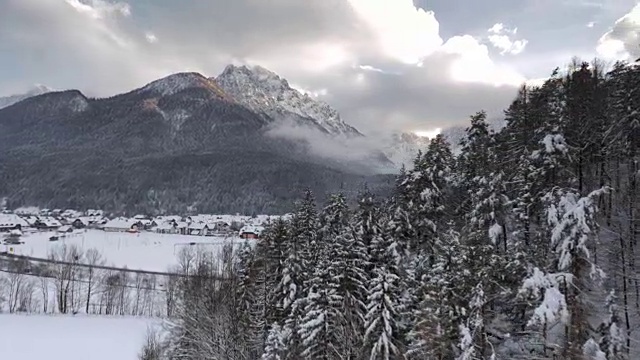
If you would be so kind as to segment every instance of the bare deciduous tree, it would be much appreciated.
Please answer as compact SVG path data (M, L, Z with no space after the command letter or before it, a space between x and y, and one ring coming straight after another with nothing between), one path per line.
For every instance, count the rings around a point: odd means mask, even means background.
M88 315L89 311L89 308L91 301L92 292L94 291L94 284L96 276L96 271L95 266L100 266L104 265L105 261L101 253L96 249L92 248L87 251L85 256L87 263L90 267L88 268L87 277L86 305L85 310Z

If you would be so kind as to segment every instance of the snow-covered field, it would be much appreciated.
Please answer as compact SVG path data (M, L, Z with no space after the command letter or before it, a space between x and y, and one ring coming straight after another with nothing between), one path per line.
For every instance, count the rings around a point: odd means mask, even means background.
M115 360L137 360L137 355L143 346L148 328L154 328L160 326L160 320L143 318L83 316L25 315L4 315L0 316L0 358L10 360Z
M135 276L130 275L131 288L111 288L96 279L90 301L86 298L86 283L73 281L71 288L73 293L83 294L69 299L70 312L78 312L78 315L54 315L49 313L58 312L55 280L27 275L2 273L0 297L5 296L4 307L0 312L0 359L23 360L45 359L50 360L137 360L137 356L143 345L149 327L159 327L161 320L157 318L123 316L119 317L88 315L84 314L87 300L90 313L105 312L108 296L122 292L120 308L111 310L115 313L162 316L167 305L161 278L158 289L145 284L139 289L135 288ZM185 248L198 249L215 253L221 251L225 244L242 245L245 240L235 237L230 238L159 234L149 232L133 233L114 233L97 230L86 230L63 236L54 232L26 233L21 237L22 245L0 245L0 251L9 251L15 254L44 258L58 247L75 245L84 252L92 248L98 250L106 260L104 265L134 269L164 272L177 263L180 251ZM10 309L9 303L22 304L24 298L31 315L1 314ZM58 241L49 241L50 236L60 236Z
M166 271L172 265L177 264L177 255L183 247L195 247L216 253L222 249L224 244L234 243L236 247L245 241L236 237L228 238L162 234L148 232L132 233L122 233L106 232L99 230L86 230L67 235L54 242L48 240L52 236L61 236L53 232L27 233L22 238L24 244L16 245L0 245L0 251L9 251L11 247L14 254L46 258L50 252L61 246L74 244L84 251L93 248L99 251L106 260L106 265L118 267L151 271Z

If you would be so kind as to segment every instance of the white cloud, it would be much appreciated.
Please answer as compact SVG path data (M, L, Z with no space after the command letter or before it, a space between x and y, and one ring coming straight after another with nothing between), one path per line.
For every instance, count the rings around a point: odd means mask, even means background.
M526 39L518 40L512 40L506 35L491 35L487 38L489 38L490 43L495 47L501 50L500 54L503 55L508 53L514 55L520 54L525 48L528 42Z
M150 32L146 32L145 35L145 39L150 43L156 43L158 42L158 38L157 37L154 33Z
M514 70L502 65L497 65L491 60L487 46L479 43L476 39L468 35L451 37L443 46L442 51L451 54L455 54L459 56L453 63L451 70L454 78L459 81L466 82L489 83L497 86L502 85L509 85L518 86L524 82L525 78Z
M602 57L608 60L625 60L629 58L630 54L626 50L625 44L622 40L611 38L603 37L599 42L596 48L597 53Z
M617 20L611 29L602 36L599 40L596 50L599 55L610 60L635 60L640 54L640 2L626 14Z
M358 16L373 32L374 38L388 56L408 64L416 64L434 52L442 45L443 41L439 34L439 24L433 12L424 10L420 8L416 8L412 0L348 0Z
M506 27L501 23L497 23L487 30L489 34L488 39L492 46L500 50L500 54L503 55L507 54L516 55L522 53L529 41L525 39L514 40L511 38L517 34L517 28L510 29Z
M589 28L593 28L596 24L596 22L594 21L592 21L586 24L588 25L585 25Z
M87 15L94 19L102 19L111 16L127 16L131 15L131 11L130 7L127 3L119 2L108 2L100 0L88 0L84 1L78 0L66 0L64 1L79 12Z
M369 71L373 71L377 72L384 73L384 70L374 67L370 65L358 65L357 68L361 69L359 70Z
M490 28L488 30L489 33L499 34L503 32L504 26L502 23L496 23Z

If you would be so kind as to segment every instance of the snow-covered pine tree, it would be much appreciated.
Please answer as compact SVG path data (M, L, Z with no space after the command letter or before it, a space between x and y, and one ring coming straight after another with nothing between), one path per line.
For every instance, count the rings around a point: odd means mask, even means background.
M304 308L301 312L302 316L298 330L301 342L300 358L311 359L343 359L342 348L341 327L343 327L341 310L342 298L338 293L339 280L332 263L337 260L332 257L336 239L329 237L324 239L317 249L316 260L312 265L313 271L306 283L307 295L303 302Z
M368 252L371 248L371 244L374 238L382 233L381 224L381 220L382 214L379 202L378 202L367 188L359 197L358 205L352 216L352 223L351 227L354 232L355 241L364 247L366 259L365 270L365 274L368 279L372 278L371 272L375 264L372 261L372 257Z
M265 342L265 349L260 359L263 360L283 360L287 359L287 351L286 344L287 340L290 336L284 328L277 324L273 324L268 333L267 338Z
M409 188L412 196L409 200L408 211L413 214L414 221L413 228L417 230L416 237L408 240L414 245L409 249L416 249L415 253L426 252L432 252L435 245L435 238L438 231L438 225L447 224L449 219L445 218L448 213L445 212L448 186L454 166L454 159L449 145L442 134L438 134L429 144L427 151L417 162L408 179L401 186Z
M413 326L410 336L411 343L407 354L410 359L454 359L459 353L455 350L458 348L460 327L465 321L467 303L465 300L473 288L469 281L472 274L465 267L465 255L464 248L460 243L458 234L453 231L449 231L441 237L435 259L427 274L419 279L420 289L418 299L419 303L408 316Z
M481 111L470 117L470 125L465 131L465 136L461 141L461 152L457 160L457 170L461 178L463 184L471 185L474 178L488 175L491 171L495 163L491 157L490 151L493 141L486 119L486 112Z
M256 269L264 274L264 280L262 284L262 290L264 306L264 317L265 327L263 330L263 338L266 338L268 332L272 324L276 323L282 325L284 322L284 314L282 306L284 302L286 294L279 286L282 282L284 270L284 262L288 255L288 248L291 235L290 223L279 217L263 231L261 239L256 243Z
M583 347L589 341L590 347L594 340L588 337L589 322L587 318L586 297L589 287L589 279L596 280L603 278L602 271L590 261L590 253L589 248L592 242L596 241L596 200L605 190L595 191L582 198L577 190L556 188L545 197L547 204L547 222L550 227L549 240L556 257L547 272L536 268L525 281L521 293L527 295L531 298L541 297L542 301L535 309L529 324L540 327L545 341L561 349L559 355L569 359L580 358L584 351ZM564 331L559 332L554 330L556 320L562 321ZM545 346L543 353L547 351Z
M363 358L371 360L389 360L404 359L405 346L399 329L401 320L398 309L401 305L404 290L402 282L399 264L402 258L398 252L398 245L393 236L394 226L390 220L381 220L383 231L372 239L369 252L371 256L374 267L372 271L373 277L368 284L368 293L366 306L364 344L363 349Z
M330 253L330 264L332 275L338 280L338 295L342 301L340 309L342 316L342 325L339 329L343 340L341 349L344 358L355 358L359 347L362 343L365 309L365 304L367 296L367 267L369 263L368 251L362 239L358 237L350 221L352 214L349 210L345 198L341 193L333 196L324 211L321 231L323 239L335 239L326 241L334 246Z
M308 292L305 302L304 314L299 331L302 342L303 350L301 355L310 359L335 359L344 358L349 347L345 346L346 336L353 335L346 331L347 326L346 321L347 315L346 311L353 310L344 308L345 292L341 291L341 285L353 270L348 268L347 261L349 254L342 249L345 245L345 237L350 237L352 233L349 228L348 217L348 208L344 196L340 194L332 196L321 214L321 227L319 233L320 238L315 249L315 261L309 264L313 270L305 285Z
M485 328L485 307L487 302L486 295L481 282L472 289L471 298L468 304L468 313L466 321L459 325L460 339L459 346L459 353L455 360L472 360L489 359L496 358L493 349L486 350L489 344Z
M235 273L237 277L237 281L235 285L235 294L237 307L233 310L238 314L240 331L238 341L248 347L253 347L254 341L260 338L260 334L255 333L260 326L254 323L254 316L255 302L258 301L257 294L258 287L256 285L255 280L252 276L252 270L255 271L254 252L248 241L245 241L242 246L238 254L235 265Z
M626 335L621 324L621 320L617 303L617 298L613 289L606 298L606 304L608 312L608 316L600 325L597 330L599 336L598 347L604 354L606 360L622 360L627 358L628 351L631 345L630 343L631 339Z
M465 210L462 217L466 220L464 232L466 240L480 245L488 239L495 245L501 247L506 254L508 244L506 223L511 209L504 180L505 175L501 168L497 166L499 161L496 152L493 135L489 133L485 112L480 112L471 117L471 125L466 131L466 136L462 142L462 150L457 162L458 180L458 187L463 188L466 193L466 198L461 209Z
M284 313L284 327L289 336L287 340L287 359L299 359L302 349L299 332L301 319L305 305L305 295L307 291L305 286L314 268L310 265L315 263L317 254L319 221L314 197L310 190L307 190L302 201L298 204L291 220L291 231L289 240L286 245L286 257L283 264L282 278L279 288L283 296L281 307Z
M513 201L515 218L510 227L510 238L514 239L516 245L528 248L535 238L532 222L537 218L536 213L537 209L530 176L531 168L530 154L539 146L536 137L536 130L541 121L539 117L535 116L531 102L531 89L524 85L519 91L516 98L505 112L506 127L496 135L496 158L500 162L494 165L504 171L504 181L513 184L508 190L507 197Z

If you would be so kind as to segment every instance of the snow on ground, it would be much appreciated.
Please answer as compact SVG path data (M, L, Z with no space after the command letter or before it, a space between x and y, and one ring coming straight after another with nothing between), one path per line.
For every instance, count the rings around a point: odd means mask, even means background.
M137 360L137 356L145 342L147 329L158 327L160 323L157 319L122 317L27 315L9 315L1 314L0 319L0 358L15 360L114 360Z
M43 258L47 258L48 253L65 244L69 245L74 244L84 251L93 248L101 252L106 261L106 265L151 271L167 271L168 267L177 263L177 256L182 248L192 246L216 253L222 250L224 244L233 243L237 246L246 241L236 237L229 238L163 234L149 232L131 233L121 233L107 232L100 230L85 230L62 237L58 234L53 232L41 232L24 235L21 239L24 243L19 245L0 245L0 251L10 251L11 247L16 254ZM58 241L53 242L48 239L53 235L60 236Z

